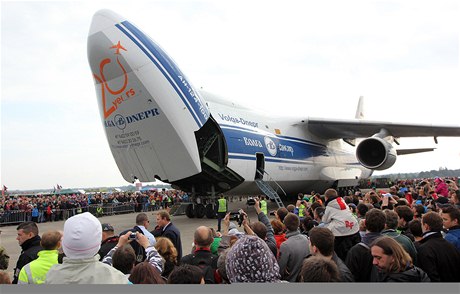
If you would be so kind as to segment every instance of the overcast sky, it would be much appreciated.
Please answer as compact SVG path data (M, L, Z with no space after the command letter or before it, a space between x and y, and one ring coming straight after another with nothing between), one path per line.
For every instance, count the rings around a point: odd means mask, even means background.
M53 188L57 183L66 188L125 185L108 146L99 114L93 80L87 60L87 35L93 14L99 9L106 8L126 17L163 47L197 88L202 88L243 104L276 114L352 118L360 95L365 97L365 117L369 119L438 124L460 124L459 15L458 1L407 1L352 1L280 1L95 1L1 1L1 184L11 189ZM395 165L384 173L421 171L446 167L454 169L460 168L460 138L440 138L436 152L399 157ZM434 147L433 138L415 140L401 139L403 147Z

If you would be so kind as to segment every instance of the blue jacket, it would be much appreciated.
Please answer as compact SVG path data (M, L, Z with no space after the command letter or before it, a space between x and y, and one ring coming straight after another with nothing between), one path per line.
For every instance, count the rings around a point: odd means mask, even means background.
M454 226L450 228L445 236L445 239L454 245L459 252L460 250L460 226Z

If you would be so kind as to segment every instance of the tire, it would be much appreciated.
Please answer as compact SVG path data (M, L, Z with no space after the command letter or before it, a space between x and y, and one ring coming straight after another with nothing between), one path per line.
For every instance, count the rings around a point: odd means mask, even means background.
M206 207L206 217L209 219L214 219L216 215L214 208L212 204L207 204Z
M203 218L206 212L206 209L204 205L202 204L197 204L195 207L195 216L198 218Z
M189 204L186 209L186 216L189 218L194 218L195 216L195 210L193 206L193 204Z

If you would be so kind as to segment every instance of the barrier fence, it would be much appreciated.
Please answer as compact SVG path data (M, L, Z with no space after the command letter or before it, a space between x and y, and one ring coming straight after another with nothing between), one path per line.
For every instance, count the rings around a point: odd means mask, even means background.
M27 221L32 221L39 223L57 221L65 220L74 215L85 212L89 212L97 217L120 214L131 213L135 212L135 203L110 203L108 204L100 204L90 205L86 207L79 207L68 209L53 209L51 214L47 214L45 210L40 210L38 216L32 216L32 211L18 210L14 210L0 211L0 225L7 225L18 224Z

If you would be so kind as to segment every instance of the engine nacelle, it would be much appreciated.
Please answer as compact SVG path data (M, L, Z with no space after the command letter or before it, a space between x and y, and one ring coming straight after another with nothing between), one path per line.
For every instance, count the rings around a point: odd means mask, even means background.
M384 170L389 168L395 164L397 157L396 151L392 145L384 139L377 137L371 137L363 140L357 147L356 152L356 156L359 162L365 167L369 169L378 170Z

